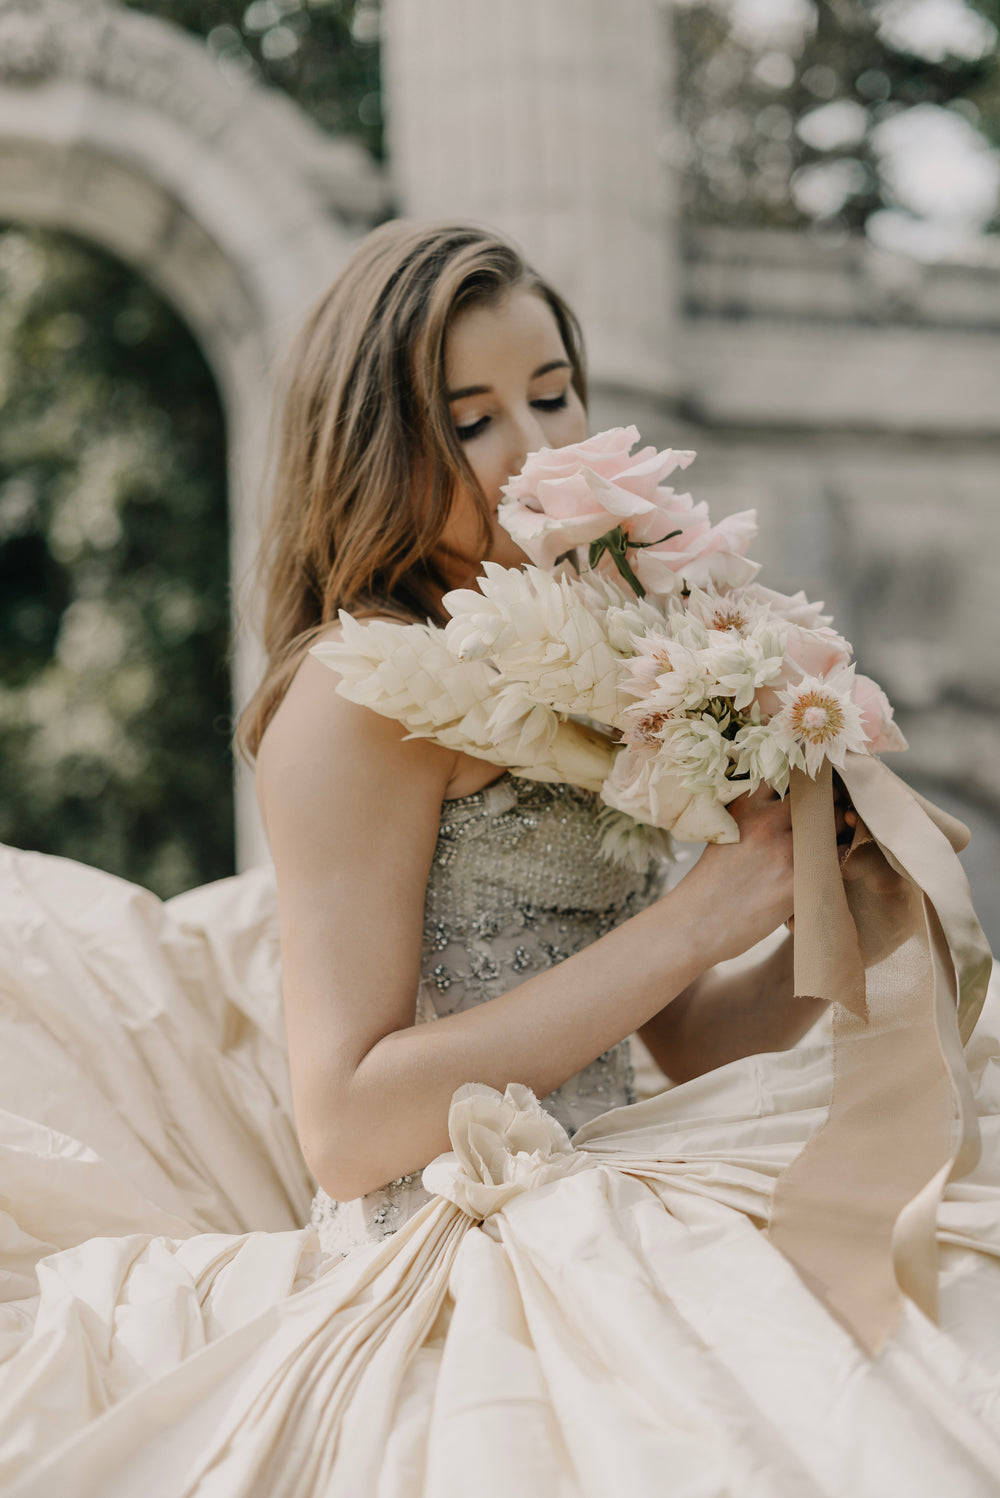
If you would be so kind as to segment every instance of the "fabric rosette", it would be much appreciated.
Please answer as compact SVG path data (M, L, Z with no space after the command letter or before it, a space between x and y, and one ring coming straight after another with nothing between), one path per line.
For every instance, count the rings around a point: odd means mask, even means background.
M530 1088L521 1084L509 1083L503 1094L485 1084L471 1083L458 1088L453 1097L447 1122L453 1150L436 1158L422 1173L425 1189L452 1202L475 1221L482 1221L501 1210L511 1199L525 1191L590 1167L593 1161L574 1149L564 1128L541 1105Z

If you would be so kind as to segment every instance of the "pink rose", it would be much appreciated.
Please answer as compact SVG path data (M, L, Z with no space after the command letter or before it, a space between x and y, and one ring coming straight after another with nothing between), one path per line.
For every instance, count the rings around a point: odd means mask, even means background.
M644 750L626 746L617 751L612 768L601 789L601 798L608 805L633 817L636 821L671 831L677 839L709 843L728 843L740 840L738 826L718 797L707 793L694 793L684 787L663 759L651 749ZM741 793L742 787L733 782L730 799Z
M884 691L872 679L856 673L854 685L854 701L860 712L863 731L868 742L867 749L872 754L907 749L907 741L893 720L893 710Z
M529 456L520 474L510 479L504 487L505 500L501 504L497 518L534 564L550 570L562 554L601 538L621 524L629 532L637 518L658 514L662 500L657 485L672 471L693 461L694 453L669 450L659 453L649 445L630 457L630 450L640 438L635 426L608 430L584 441L558 449L543 448Z
M757 527L753 511L742 512L712 526L706 504L695 505L690 495L679 495L661 482L675 469L687 467L695 458L694 452L643 448L631 456L630 451L640 437L636 427L611 429L580 443L554 450L545 448L529 456L523 470L504 487L505 499L500 507L498 520L536 565L551 569L561 555L590 544L621 526L628 548L628 562L643 588L652 595L669 596L678 591L682 579L694 585L740 586L755 576L759 567L744 556ZM599 562L599 571L617 580L619 575L613 557L606 553Z
M835 631L825 626L815 630L804 629L792 624L787 629L785 648L787 658L806 676L824 677L848 664L851 659L851 646Z
M689 494L678 495L668 488L658 488L656 512L639 517L628 529L630 540L648 544L628 554L631 566L648 593L665 597L677 591L681 579L694 587L740 587L752 581L760 567L744 555L757 530L756 515L752 509L729 516L712 526L705 502L695 504Z
M746 591L750 598L767 608L772 618L783 630L785 637L785 654L791 666L806 676L823 677L847 665L852 658L852 648L848 641L831 627L832 616L822 614L823 604L810 602L801 590L793 595L786 595L755 583ZM789 683L795 676L794 670L789 673Z

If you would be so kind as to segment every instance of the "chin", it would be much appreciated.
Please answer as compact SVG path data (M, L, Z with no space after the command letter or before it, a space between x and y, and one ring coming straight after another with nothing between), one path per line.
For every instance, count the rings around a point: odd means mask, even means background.
M529 561L528 557L509 537L505 537L505 544L501 543L491 547L484 560L496 563L507 568L519 568Z

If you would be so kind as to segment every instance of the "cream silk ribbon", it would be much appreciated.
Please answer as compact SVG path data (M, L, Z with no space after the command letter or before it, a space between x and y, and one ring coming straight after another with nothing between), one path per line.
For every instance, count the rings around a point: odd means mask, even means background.
M933 1320L937 1309L936 1210L946 1182L971 1170L979 1157L978 1125L962 1051L984 1002L992 961L956 851L969 840L965 827L918 796L875 757L849 753L841 777L860 820L842 871L838 857L830 763L813 780L796 771L791 786L795 881L795 992L833 1002L834 1087L827 1119L776 1183L768 1234L810 1287L872 1353L878 1352L900 1317L904 1292Z

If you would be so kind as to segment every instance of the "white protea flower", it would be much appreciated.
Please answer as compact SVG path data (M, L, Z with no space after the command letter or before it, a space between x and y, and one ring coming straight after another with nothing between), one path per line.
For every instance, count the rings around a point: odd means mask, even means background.
M692 587L684 605L686 614L709 631L749 635L757 626L771 621L771 612L767 605L754 596L754 587L721 590L715 587Z
M603 857L642 873L655 864L675 860L675 854L671 835L664 830L636 820L627 814L606 805L600 813L598 820L602 835L600 846Z
M804 769L811 777L815 777L825 757L842 769L847 751L866 752L866 740L860 711L853 699L854 667L849 665L826 678L807 677L780 693L781 711L771 720L770 728L792 764Z
M642 642L654 664L659 666L651 686L644 687L644 677L648 669L645 655L637 655L636 684L633 689L643 692L640 702L623 708L622 719L627 722L647 711L670 714L699 710L716 694L715 677L707 651L690 646L663 634L648 645Z
M623 742L634 749L655 751L663 743L663 736L668 726L674 719L669 713L649 709L646 703L638 703L625 710L622 715L622 730Z
M665 612L648 598L640 600L633 598L617 605L609 605L606 622L609 644L623 656L630 656L636 648L636 642L649 633L663 632L668 626ZM587 574L587 582L596 594L597 585L608 587L607 581L597 573Z
M726 803L742 792L743 788L729 780L731 765L731 742L724 734L730 720L728 714L720 721L709 712L700 716L674 720L664 730L662 756L687 790L696 794L707 795Z
M822 613L824 602L811 602L801 589L791 596L769 588L754 581L742 591L745 597L767 608L771 615L810 630L820 630L833 624L833 616Z
M765 623L756 622L747 634L713 631L710 645L701 654L708 675L716 680L717 688L710 695L731 698L734 710L739 712L748 708L761 688L783 681L786 669L784 636Z
M766 783L782 798L788 787L791 767L784 739L773 730L770 723L760 721L759 712L755 711L754 720L739 729L732 742L732 752L735 756L734 775L737 779L745 779L747 791L756 791L761 783Z
M625 663L629 678L628 690L635 693L645 693L654 689L658 676L675 670L671 655L674 639L668 621L657 627L651 628L641 635L636 634L631 637L632 655Z

